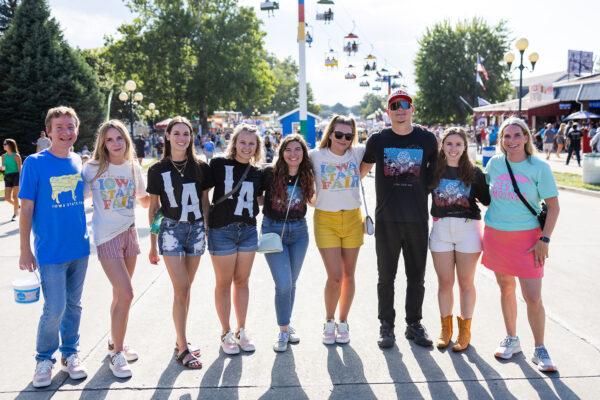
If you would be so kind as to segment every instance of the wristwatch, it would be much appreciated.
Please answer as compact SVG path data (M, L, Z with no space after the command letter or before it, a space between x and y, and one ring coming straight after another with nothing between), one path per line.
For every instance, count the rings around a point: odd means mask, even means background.
M548 243L550 242L550 238L545 236L542 236L538 239L543 242Z

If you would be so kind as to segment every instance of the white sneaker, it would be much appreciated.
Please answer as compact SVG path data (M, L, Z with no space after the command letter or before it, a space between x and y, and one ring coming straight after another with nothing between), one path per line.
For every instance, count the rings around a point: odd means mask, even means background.
M327 345L334 344L335 342L335 331L336 325L334 320L332 319L331 319L326 321L324 325L322 342Z
M554 372L558 371L556 365L552 361L544 345L540 345L534 349L534 353L532 358L532 362L538 365L538 370L545 372Z
M118 352L110 358L109 363L109 367L115 377L120 378L128 378L132 376L132 372L130 367L128 364L123 352Z
M255 351L255 347L253 343L251 338L246 334L245 328L240 328L240 329L237 333L235 338L237 343L242 350L247 352L251 352Z
M46 387L51 384L53 363L49 360L42 360L37 363L36 368L32 382L33 387L37 388Z
M289 332L281 331L279 331L277 339L274 343L273 346L273 350L277 352L283 352L287 350L289 338Z
M222 335L221 340L221 347L224 353L231 355L239 354L240 349L235 339L232 331L228 331Z
M138 353L132 348L127 344L125 344L124 343L122 352L124 356L127 361L136 361L139 357ZM108 353L109 357L111 357L115 355L114 348L114 344L113 342L110 338L108 341Z
M505 359L510 359L513 355L522 351L521 349L520 342L518 336L514 338L508 335L501 341L500 345L494 353L495 357Z
M70 378L75 380L87 378L87 370L85 366L76 352L67 358L61 358L61 369L69 374Z
M300 341L300 337L292 326L288 326L288 329L289 343L299 343Z
M337 328L336 339L335 338L336 343L343 344L349 343L350 339L349 334L349 327L346 321L341 321L337 324Z

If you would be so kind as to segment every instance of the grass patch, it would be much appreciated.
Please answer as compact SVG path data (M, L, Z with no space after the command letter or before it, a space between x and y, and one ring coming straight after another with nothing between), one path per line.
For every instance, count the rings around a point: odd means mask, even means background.
M148 163L144 165L141 167L142 171L147 171L151 165L152 167L152 165L158 161L155 159L150 163Z
M595 191L600 191L600 185L592 184L584 184L582 181L582 176L577 174L572 173L560 172L553 172L557 185L567 186Z

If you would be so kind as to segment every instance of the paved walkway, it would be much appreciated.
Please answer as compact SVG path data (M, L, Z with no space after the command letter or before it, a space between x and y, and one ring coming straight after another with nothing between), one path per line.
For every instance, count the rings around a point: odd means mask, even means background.
M76 382L56 370L52 385L40 391L30 385L34 367L36 328L42 306L41 302L27 305L16 304L12 299L11 280L18 275L18 228L16 222L6 222L10 217L7 207L0 207L0 267L3 272L0 282L0 313L4 322L0 334L4 372L0 376L0 399L232 399L505 399L597 399L600 382L600 320L593 311L599 300L597 287L600 277L598 262L599 214L588 211L597 208L597 198L561 191L561 214L557 230L553 236L544 282L544 295L547 314L546 343L561 372L554 374L541 374L530 361L534 343L527 322L524 302L519 298L518 328L524 351L509 361L498 361L491 354L504 334L497 286L491 273L480 265L475 280L478 296L473 325L473 344L463 353L419 347L403 338L402 325L405 279L401 271L396 282L398 322L396 347L382 351L377 346L376 258L374 237L366 237L358 260L356 294L349 320L352 341L344 346L324 346L320 339L324 316L323 295L325 273L321 259L312 239L298 285L293 323L303 340L283 354L275 354L271 347L277 331L273 301L273 283L263 255L257 255L250 282L251 294L247 326L258 347L254 354L227 356L218 349L220 328L213 301L214 277L209 256L203 256L193 288L188 330L190 340L201 348L204 367L199 371L186 370L174 361L173 344L175 335L171 317L172 287L163 263L155 267L147 262L149 243L146 210L138 209L137 218L142 249L133 281L135 297L130 316L127 341L139 351L141 359L131 364L135 375L129 380L115 379L107 366L106 346L109 330L110 287L94 252L91 256L83 299L83 314L81 328L81 355L89 368L89 378ZM439 315L436 297L436 276L429 256L425 284L424 323L433 337L439 333ZM374 208L374 186L372 177L367 177L365 183L370 210ZM91 222L91 208L88 202L86 212ZM312 209L308 217L312 233Z

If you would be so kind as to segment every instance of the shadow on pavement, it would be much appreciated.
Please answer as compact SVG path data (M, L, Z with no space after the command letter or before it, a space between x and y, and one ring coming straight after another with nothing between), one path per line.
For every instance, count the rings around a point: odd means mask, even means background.
M174 350L173 354L158 380L156 387L157 387L151 398L153 400L157 399L168 398L172 390L176 380L179 375L183 370L184 367L179 364L175 359L176 354Z
M86 384L83 388L80 394L80 399L86 399L101 400L107 397L111 389L111 384L114 382L126 382L132 378L122 379L114 377L108 365L109 357L107 356L102 360L102 364L94 376L85 380Z
M423 397L415 384L414 384L409 372L402 360L402 356L396 344L392 348L386 349L382 349L390 375L394 383L398 399L404 398L415 399L423 399Z
M241 378L243 358L248 354L243 352L238 355L232 356L227 355L220 348L219 356L207 369L201 381L198 395L198 399L207 398L224 398L234 400L239 399L239 391L238 386ZM227 367L224 366L227 359L228 361Z
M376 399L375 395L371 389L364 374L363 364L359 356L353 349L349 343L344 345L334 345L328 346L328 351L327 368L334 388L329 399L341 399L354 398L363 400ZM340 348L343 356L340 357L339 350Z
M432 399L458 399L452 388L448 382L448 378L445 376L444 372L435 361L431 355L434 350L433 346L426 347L420 346L411 341L409 342L412 353L426 379L430 395Z
M523 375L530 379L527 380L537 392L542 399L578 399L579 397L560 380L560 375L557 373L542 373L542 377L537 370L537 366L531 362L529 358L522 353L512 357L516 358L516 362L523 372ZM551 381L557 393L555 393L552 389L547 381ZM545 377L551 378L546 380Z
M258 399L264 400L288 398L301 400L309 398L302 388L296 371L296 367L293 352L293 345L290 345L287 351L277 354L274 361L271 373L271 382L267 391Z

